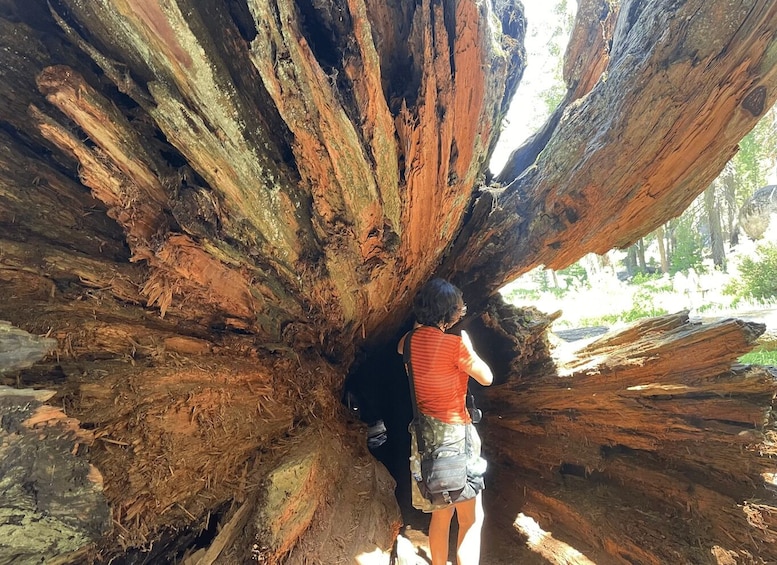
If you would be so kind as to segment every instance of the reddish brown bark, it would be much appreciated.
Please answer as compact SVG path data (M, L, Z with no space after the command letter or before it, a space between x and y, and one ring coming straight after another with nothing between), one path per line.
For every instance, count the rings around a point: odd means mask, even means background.
M598 558L619 563L711 562L715 550L765 563L773 559L777 509L772 492L775 469L775 432L772 406L776 388L774 376L765 368L730 367L739 355L749 350L765 326L729 319L710 324L690 323L685 312L637 323L620 333L610 334L573 353L558 351L554 362L523 376L513 373L509 381L488 391L486 444L494 449L501 464L517 475L526 486L523 499L516 491L513 508L537 519L544 528L555 531L598 563Z
M503 283L537 264L564 266L586 253L629 244L679 211L712 179L776 94L777 8L764 0L715 6L700 1L627 3L616 13L606 2L582 2L566 65L569 98L513 168L500 177L509 187L485 186L488 159L523 67L523 14L509 3L366 0L205 2L110 2L0 0L0 283L9 299L0 302L0 317L27 331L57 338L55 354L34 368L2 377L6 384L50 386L97 439L88 454L105 475L105 494L117 520L94 550L106 559L125 551L199 554L214 562L240 562L255 543L268 560L307 560L330 534L345 539L330 562L389 545L397 526L397 509L385 471L365 454L362 430L351 431L338 404L341 383L353 362L372 347L394 342L418 287L433 274L451 277L465 289L472 310L483 313L483 335L499 335L501 374L539 370L547 321L528 328L486 303ZM579 375L580 384L616 399L633 423L627 433L598 419L610 406L542 386L527 395L527 405L559 422L571 403L600 446L632 440L630 449L648 451L667 441L667 455L684 460L683 472L698 474L717 450L731 469L740 459L724 421L695 434L703 443L684 442L688 413L721 414L741 427L760 417L764 392L745 389L758 400L729 403L705 394L732 389L720 382L701 384L670 403L663 389L642 393L609 389L592 375ZM555 458L603 471L601 449L546 433L518 464L540 477ZM702 364L693 331L673 341L695 355L653 365L667 379L688 364L714 382L732 360L728 343L714 340ZM518 416L525 398L507 390L503 398L515 406L494 434L504 438L533 428ZM632 464L645 468L643 491L656 499L659 470L649 462L620 459L612 482ZM745 498L723 479L703 508ZM271 505L286 484L269 480L292 468L300 471L285 504ZM192 545L213 518L225 529L200 549ZM606 530L602 547L640 545ZM641 360L642 353L620 342L618 350ZM742 328L726 325L714 330L735 337ZM656 409L676 428L663 430ZM747 505L753 524L763 511ZM556 514L572 506L557 498ZM539 502L553 496L535 487ZM740 520L735 535L747 536Z

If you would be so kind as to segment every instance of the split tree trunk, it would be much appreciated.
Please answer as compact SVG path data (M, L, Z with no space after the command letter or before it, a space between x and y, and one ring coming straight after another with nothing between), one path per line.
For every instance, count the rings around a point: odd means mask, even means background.
M640 322L572 352L573 343L556 351L555 361L534 360L534 371L512 372L507 381L485 392L487 421L485 444L491 446L501 468L500 496L511 497L524 514L535 517L543 528L569 542L598 563L724 563L771 562L777 559L777 506L775 502L777 434L772 406L776 388L774 370L732 365L764 331L764 325L729 319L710 324L690 323L686 312ZM503 306L495 311L509 319L523 314ZM507 475L517 478L523 489L508 488Z
M70 560L133 554L140 560L183 558L200 563L319 558L326 539L329 563L387 549L400 523L390 478L366 453L359 428L347 423L338 399L343 378L356 358L396 338L417 288L434 273L451 278L464 289L472 310L483 312L499 286L538 264L563 268L587 252L627 246L683 210L718 173L741 139L777 97L777 6L766 0L709 2L625 1L617 10L604 0L581 1L565 67L569 95L539 135L517 151L496 186L486 186L487 163L524 65L522 11L509 3L369 0L193 2L1 1L0 14L0 271L4 297L0 315L25 331L57 339L55 354L33 368L3 377L7 384L45 386L57 392L49 406L62 406L90 432L76 452L100 469L112 520L104 526L80 529L93 543ZM59 537L42 551L53 559L71 549ZM541 341L541 332L519 344L524 350ZM710 359L729 358L728 352L709 349ZM560 435L547 437L562 450L568 445ZM739 540L721 547L744 552ZM511 367L510 353L496 363Z

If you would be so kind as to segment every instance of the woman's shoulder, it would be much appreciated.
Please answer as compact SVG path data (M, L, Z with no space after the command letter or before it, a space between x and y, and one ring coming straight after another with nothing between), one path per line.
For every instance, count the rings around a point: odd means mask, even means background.
M415 330L414 335L418 336L417 343L433 344L438 347L440 346L453 348L458 347L461 342L461 337L455 334L450 334L443 332L437 328L427 326L423 326ZM415 337L413 342L416 342Z

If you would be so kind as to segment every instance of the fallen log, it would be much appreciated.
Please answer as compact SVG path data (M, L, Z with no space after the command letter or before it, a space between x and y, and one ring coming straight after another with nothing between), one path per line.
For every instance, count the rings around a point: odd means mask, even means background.
M364 448L346 447L332 430L315 426L287 440L282 456L271 462L262 462L249 473L249 481L258 485L248 498L223 520L224 524L210 545L188 556L184 561L185 565L225 565L248 562L302 564L310 562L309 555L315 555L319 563L348 563L355 559L360 563L389 563L386 548L390 547L399 530L400 518L393 494L394 482L384 467L377 465Z
M165 561L175 554L196 563L240 563L262 554L273 561L303 559L305 555L325 555L339 563L355 555L385 554L401 524L391 476L367 453L363 430L347 426L336 391L341 368L278 343L256 344L252 336L209 332L205 325L182 322L175 306L164 319L137 307L136 269L129 267L88 271L88 259L46 246L9 243L1 271L13 300L5 305L10 317L17 318L16 308L24 308L26 331L9 325L0 334L0 361L3 384L52 388L40 414L57 413L90 438L78 444L77 455L101 471L99 494L106 520L102 528L82 535L55 525L47 525L51 552L41 552L26 528L35 521L32 506L21 523L16 518L20 506L3 498L0 508L9 539L25 541L18 547L0 546L0 563L45 554L60 564L94 562L124 554L148 562ZM50 459L52 468L67 470L73 442L58 450L36 450L40 430L23 445L30 455L40 452ZM8 489L24 494L26 470L12 471L3 451ZM71 266L86 264L79 288L70 286L72 276L60 268L69 261ZM44 251L38 263L25 265L22 258L36 249ZM3 423L15 421L13 410L1 404ZM58 299L65 293L79 298L64 306ZM21 445L14 431L3 447ZM284 480L284 469L292 469L295 481ZM70 510L80 515L81 504L72 504ZM124 303L112 299L121 293Z
M161 356L91 362L89 370L79 376L71 375L63 385L57 398L94 436L89 459L103 472L106 498L112 509L113 530L98 541L89 559L109 557L118 545L131 553L142 547L143 559L165 559L172 554L185 554L190 563L237 563L260 557L273 564L283 559L293 563L295 551L304 556L324 552L336 562L358 553L389 549L400 523L392 478L368 454L361 430L349 429L341 422L335 428L323 427L315 414L327 414L337 422L334 412L342 410L329 390L338 373L320 361L316 372L301 371L299 359L279 354L253 359L227 358L170 353ZM303 397L303 388L312 400L307 403L289 401ZM313 548L334 538L340 541L334 546ZM158 548L150 542L161 538ZM320 534L323 527L332 535Z
M730 319L704 324L691 322L686 311L637 323L620 332L608 334L570 353L559 349L544 363L534 363L533 372L513 373L508 381L485 392L485 443L493 458L520 476L524 491L515 497L515 508L536 520L545 529L560 530L570 544L604 556L604 563L680 563L773 562L777 557L777 501L775 485L777 435L772 407L777 385L773 369L738 365L735 360L750 349L764 330L763 324Z

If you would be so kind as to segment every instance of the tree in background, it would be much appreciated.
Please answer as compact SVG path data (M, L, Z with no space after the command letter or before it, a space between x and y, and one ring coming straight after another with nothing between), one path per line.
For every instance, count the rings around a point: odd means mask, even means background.
M733 247L739 243L739 231L737 223L737 212L738 208L736 194L736 189L737 185L734 168L729 163L719 177L723 188L724 205L726 222L726 233L728 237L729 246Z
M726 287L725 292L735 296L735 301L742 299L754 299L761 302L772 300L777 297L777 279L774 275L777 270L777 244L765 244L758 246L754 257L744 257L739 266L739 278L734 280Z
M709 244L711 251L712 260L716 268L726 271L726 261L720 213L720 208L717 204L718 199L717 195L718 181L711 184L703 193L704 201L704 208L709 232Z
M547 111L547 117L563 102L567 90L563 77L564 48L574 23L574 19L569 12L567 0L560 0L553 10L555 16L553 30L547 43L547 48L545 61L549 64L552 70L553 81L551 85L539 92L539 99L543 101Z
M666 231L662 225L655 232L657 244L659 252L661 270L662 274L669 274L669 264L667 252L666 240Z
M773 106L750 133L741 140L738 151L714 182L683 213L678 222L672 220L667 225L673 241L669 260L673 273L693 265L700 265L704 256L709 256L716 268L726 271L725 241L732 247L738 242L739 232L737 219L742 205L756 190L769 182L770 176L774 174L777 157L777 129L775 125L777 111ZM699 238L701 232L705 237Z
M737 210L755 191L768 183L770 176L774 176L777 157L777 109L772 107L759 121L755 128L739 142L739 150L729 163L720 176L724 178L732 177Z
M702 269L703 261L702 251L703 245L700 229L700 210L698 205L693 205L679 217L666 224L670 243L669 250L669 265L671 274L682 272L686 273L691 269L698 271Z
M666 274L701 268L705 256L711 258L716 268L726 271L726 241L730 248L739 242L738 216L741 205L759 188L768 183L777 163L777 111L774 107L767 111L757 125L739 144L739 149L708 189L674 219L642 238L626 249L623 265L630 276L650 271L649 258L656 252L661 272ZM544 103L534 108L534 121L549 116L562 104L566 91L563 76L563 47L573 25L573 19L569 13L567 0L560 0L552 10L556 17L542 52L534 53L553 77L552 83L539 91L538 98Z
M626 249L623 265L630 276L650 271L648 250L655 241L662 273L688 272L691 268L697 271L702 270L705 256L711 258L715 267L725 272L727 268L726 241L730 248L737 244L739 239L738 217L741 206L756 190L769 182L770 176L774 174L777 160L777 109L773 107L764 116L753 130L740 142L738 152L727 164L716 180L690 205L681 214L642 238Z

